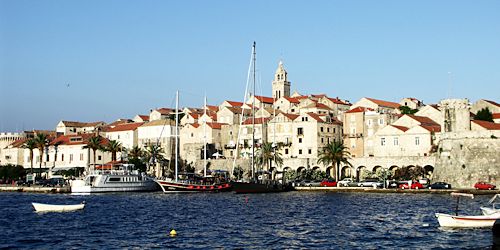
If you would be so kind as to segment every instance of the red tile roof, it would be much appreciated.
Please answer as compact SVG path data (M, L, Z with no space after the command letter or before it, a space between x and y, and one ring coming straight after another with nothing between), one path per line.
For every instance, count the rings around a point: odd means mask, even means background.
M272 104L274 103L274 99L272 97L268 97L260 96L255 95L255 98L261 102L263 103Z
M488 130L500 130L500 124L486 121L478 120L473 120L470 122L472 122Z
M161 114L164 115L168 115L174 113L175 110L170 108L160 108L155 110L157 111Z
M232 106L233 107L239 107L243 106L243 102L229 101L226 100L226 102Z
M388 125L391 126L400 130L404 132L408 130L409 128L408 127L393 125Z
M105 123L101 121L97 122L86 122L68 121L62 121L65 126L68 127L93 127L98 126L103 124Z
M27 140L29 139L25 138L22 138L24 139L22 139L17 140L13 142L8 146L16 147L14 148L22 147Z
M269 118L255 118L255 124L261 124L266 123L271 119ZM242 124L243 125L252 125L253 119L251 118L249 118L245 120Z
M319 122L325 122L319 115L311 112L308 112L307 114L314 119Z
M333 98L327 97L328 99L329 100L336 104L348 105L352 105L350 104L346 103L341 100L337 98Z
M283 113L283 115L293 121L294 120L298 117L299 117L299 115L293 114Z
M301 102L297 99L299 98L287 97L283 97L291 103L299 103Z
M498 107L500 107L500 104L499 104L494 101L488 100L483 100L489 103Z
M217 106L211 105L207 105L207 109L213 112L217 112L219 109L219 107Z
M355 113L360 112L373 111L373 109L364 107L357 107L355 108L347 111L344 113Z
M107 132L111 132L128 131L132 131L136 129L140 126L144 124L144 122L140 122L136 123L130 123L117 125L111 128L107 129L106 133Z
M222 125L226 125L226 123L211 122L207 122L206 124L213 129L221 129Z
M316 103L316 107L322 109L331 110L331 108L324 104L320 103Z
M433 125L421 125L419 126L431 132L440 132L441 130L441 126L437 125L431 126Z
M144 121L149 121L149 116L147 115L137 115Z
M493 113L492 116L493 119L500 119L500 113Z
M409 117L419 122L421 124L419 125L430 126L440 126L440 125L431 119L427 117L422 116L410 115L406 115Z
M400 106L400 104L398 103L386 101L370 98L366 98L366 99L371 101L375 103L380 106L394 108L399 108Z
M186 125L188 125L193 126L191 127L197 128L201 125L197 123L190 123Z
M88 142L89 138L96 135L92 133L93 134L88 134L68 135L63 135L58 137L49 143L50 145L54 145L57 143L60 145L86 145ZM108 138L101 137L101 145L107 145L109 142Z

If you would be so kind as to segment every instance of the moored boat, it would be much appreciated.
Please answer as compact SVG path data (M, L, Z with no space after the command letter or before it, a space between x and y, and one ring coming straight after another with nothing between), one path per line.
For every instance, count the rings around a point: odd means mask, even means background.
M32 204L36 212L64 212L80 210L84 208L85 204L85 203L70 205L61 205L49 204L37 203L33 202Z
M441 227L467 228L491 227L492 227L496 220L500 219L500 215L485 215L467 216L449 215L451 214L435 213L436 216Z
M71 193L91 193L114 192L131 192L150 191L154 191L159 188L153 179L143 173L140 173L136 170L132 170L134 164L121 164L116 166L112 166L108 168L103 167L99 170L92 171L82 180L73 180L71 183Z
M253 193L271 193L291 191L293 190L293 186L286 184L284 185L277 181L271 180L260 182L231 182L234 192L238 194Z

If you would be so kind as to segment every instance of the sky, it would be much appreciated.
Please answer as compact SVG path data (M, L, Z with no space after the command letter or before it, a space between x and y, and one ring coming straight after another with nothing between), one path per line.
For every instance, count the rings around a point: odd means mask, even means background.
M225 100L243 101L253 41L256 41L258 85L256 91L258 95L271 96L271 83L280 59L287 70L292 92L297 91L301 94L324 94L356 102L363 96L396 102L405 97L415 97L430 105L446 98L467 98L472 102L482 99L500 101L500 1L424 0L415 1L329 0L306 1L282 0L231 1L157 0L132 1L122 0L0 0L0 132L17 132L34 129L54 129L60 120L89 122L98 121L111 122L120 118L132 118L138 114L148 114L151 109L162 107L175 107L175 92L179 91L180 107L201 107L205 95L210 105L218 105Z

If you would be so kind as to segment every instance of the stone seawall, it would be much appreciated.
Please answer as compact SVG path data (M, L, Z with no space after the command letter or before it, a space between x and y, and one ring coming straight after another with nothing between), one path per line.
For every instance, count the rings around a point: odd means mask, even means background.
M436 167L434 173L434 179L451 183L454 187L461 188L471 188L477 181L483 181L492 183L500 187L500 139L492 138L479 138L450 137L441 139L438 145L438 151L436 157Z

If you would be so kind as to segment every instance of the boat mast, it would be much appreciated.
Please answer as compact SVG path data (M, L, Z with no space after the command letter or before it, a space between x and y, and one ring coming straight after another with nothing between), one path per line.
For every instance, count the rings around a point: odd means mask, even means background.
M256 74L256 43L254 40L253 47L253 90L252 111L252 155L251 160L252 160L251 164L252 170L251 168L252 174L252 179L255 179L255 168L254 170L255 154L255 94Z
M204 103L204 117L203 121L204 145L204 177L208 176L207 175L207 149L206 132L206 122L207 116L206 118L207 112L206 113L207 105L206 95L205 94Z
M177 89L176 94L176 104L175 113L176 111L175 120L175 180L177 183L178 179L178 143L179 137L178 139L179 134L178 127L178 118L179 112L178 108L179 102L179 93Z

